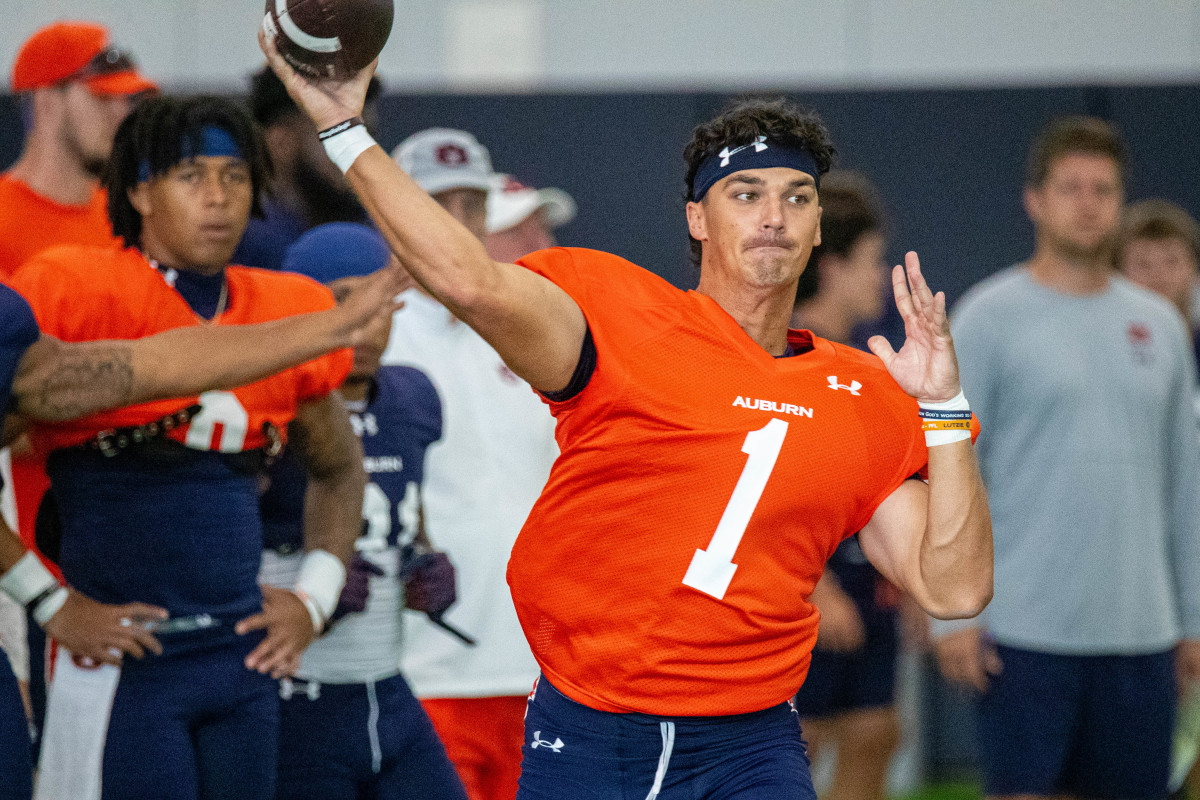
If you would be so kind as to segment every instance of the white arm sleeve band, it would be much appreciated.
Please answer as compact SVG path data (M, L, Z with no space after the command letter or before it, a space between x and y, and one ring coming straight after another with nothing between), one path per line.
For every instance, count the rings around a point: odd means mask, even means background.
M970 439L972 434L969 428L965 430L928 430L924 433L927 447L937 446ZM961 411L965 412L970 410L969 404L965 397L965 393L961 390L955 397L947 401L932 403L919 402L920 411Z
M346 579L346 569L342 561L328 551L318 549L308 552L302 560L294 589L303 601L313 617L314 629L318 631L322 630L334 612Z
M357 157L376 143L364 125L356 125L348 129L326 139L322 143L329 157L344 174L348 171Z
M43 565L37 556L32 552L26 552L17 563L0 577L0 589L15 601L28 609L39 624L44 625L64 604L68 596L67 590L59 585L57 580ZM28 606L40 597L44 597L31 608Z

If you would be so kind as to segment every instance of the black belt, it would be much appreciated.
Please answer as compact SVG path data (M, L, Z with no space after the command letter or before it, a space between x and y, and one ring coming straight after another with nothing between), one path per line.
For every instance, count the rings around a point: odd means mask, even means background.
M195 404L167 415L157 420L141 425L107 429L98 432L94 438L70 449L77 449L97 451L106 457L115 457L128 448L132 446L145 444L162 436L174 429L190 422L202 409L201 404Z
M97 453L107 458L113 458L133 448L142 451L174 447L184 452L191 449L173 440L165 438L167 433L188 423L202 411L201 404L194 404L142 425L106 429L99 432L91 440L55 452ZM223 459L240 472L257 472L268 468L283 453L284 443L277 426L266 420L263 424L263 433L268 442L264 447L233 453L220 453ZM147 448L148 445L158 445L158 448Z

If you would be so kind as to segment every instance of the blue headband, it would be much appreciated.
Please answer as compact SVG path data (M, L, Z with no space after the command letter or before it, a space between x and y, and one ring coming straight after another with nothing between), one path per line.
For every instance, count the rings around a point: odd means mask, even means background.
M810 175L819 187L819 172L814 156L806 149L792 147L767 140L765 136L758 136L753 142L737 147L726 147L719 152L708 157L700 165L693 180L692 202L700 202L716 182L734 173L745 170L778 167L792 168Z
M307 231L288 248L282 264L282 270L303 274L324 284L346 277L368 275L386 266L391 258L391 251L383 236L374 229L360 223L336 222L321 225Z
M223 128L209 124L200 129L200 147L198 152L193 152L192 143L193 137L185 137L181 143L179 162L202 156L218 157L222 156L245 159L244 153L232 135ZM139 182L149 181L153 174L148 160L143 160L139 167Z

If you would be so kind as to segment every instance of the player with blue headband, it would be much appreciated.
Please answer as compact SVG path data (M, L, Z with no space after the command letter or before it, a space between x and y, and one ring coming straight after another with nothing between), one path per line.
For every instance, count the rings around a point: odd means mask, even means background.
M364 485L361 446L338 390L352 367L353 352L343 349L233 389L119 407L69 425L31 427L33 445L46 453L51 492L42 503L45 533L56 533L58 563L68 584L98 601L111 604L144 603L167 611L167 619L128 617L154 634L162 652L98 667L59 650L39 764L39 786L54 796L272 799L276 772L280 677L292 673L305 647L329 626L361 528ZM137 338L175 329L264 322L336 307L329 289L301 275L243 267L229 262L271 172L261 135L241 105L221 98L161 96L143 101L118 128L105 178L110 222L126 247L56 248L31 259L12 279L48 335L68 341ZM262 475L289 440L307 474L305 550L295 580L284 588L259 585L263 532L259 498Z
M771 140L765 135L758 135L750 142L739 145L726 145L719 152L708 155L696 166L689 198L693 202L701 202L714 184L733 174L744 170L780 167L793 169L808 174L819 192L820 175L828 169L828 162L823 170L808 147Z
M364 496L362 529L330 631L307 648L294 675L281 679L280 746L277 800L368 797L377 798L421 797L466 800L466 793L427 715L400 672L405 608L423 611L437 622L455 599L455 572L445 554L434 551L425 532L421 498L426 449L442 436L442 410L437 391L424 372L409 366L379 366L391 329L391 313L380 313L354 352L354 366L340 389L355 432L361 438L368 483ZM340 298L392 261L391 251L378 231L358 223L323 224L305 233L287 250L282 269L303 274L328 286ZM268 583L291 587L302 562L306 520L304 505L306 478L300 461L286 453L268 472L269 486L261 500L265 547L261 579Z
M509 264L494 261L357 123L372 69L336 83L296 75L263 34L259 42L291 94L324 133L323 142L414 279L497 351L511 370L540 392L555 415L559 457L510 554L507 576L519 620L542 673L528 699L518 799L645 797L649 800L816 798L798 718L788 701L805 679L820 619L810 597L832 551L856 530L867 559L932 615L945 619L976 616L992 597L991 520L972 444L972 417L961 389L943 296L929 290L914 252L892 272L893 291L907 334L900 352L874 336L870 355L788 326L799 278L821 236L818 179L828 168L834 150L821 120L781 99L740 102L697 127L687 148L686 219L700 273L697 288L687 293L618 256L574 247L540 250Z

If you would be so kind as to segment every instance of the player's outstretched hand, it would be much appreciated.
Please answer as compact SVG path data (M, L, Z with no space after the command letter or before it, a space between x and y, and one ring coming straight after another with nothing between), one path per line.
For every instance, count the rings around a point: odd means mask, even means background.
M118 666L126 654L140 660L147 652L162 654L161 644L143 625L149 621L166 619L168 612L162 608L141 603L110 605L97 602L73 590L69 590L68 598L62 607L44 625L46 634L61 644L83 665L113 664Z
M935 651L940 670L947 681L965 688L970 688L982 693L987 690L990 676L999 675L1003 666L994 645L985 639L982 629L973 627L960 630L938 638L935 642Z
M314 122L319 130L324 130L348 119L361 115L369 83L378 63L378 58L353 76L342 80L329 79L313 80L295 71L277 51L273 38L260 28L258 34L259 43L272 69L281 80L289 94Z
M393 256L392 264L356 282L347 294L339 298L338 306L330 312L336 319L336 338L349 347L356 347L370 337L372 323L381 316L389 316L404 306L404 302L397 299L397 295L413 285L409 272L395 266L396 260Z
M905 267L898 265L891 272L896 305L905 324L905 341L898 354L883 336L873 336L868 342L869 349L881 359L891 375L906 393L924 402L943 402L954 398L960 391L958 366L951 338L944 293L933 294L924 279L916 252L906 253Z
M301 654L315 637L312 619L305 605L295 593L289 590L263 585L261 589L263 596L263 611L238 622L235 630L240 636L256 630L266 629L266 636L245 660L246 667L277 679L292 674L298 666Z

